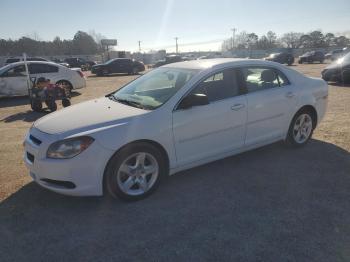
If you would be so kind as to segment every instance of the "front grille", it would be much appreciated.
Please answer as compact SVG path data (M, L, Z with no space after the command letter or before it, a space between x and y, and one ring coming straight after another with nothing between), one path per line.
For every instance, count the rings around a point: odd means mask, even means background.
M39 146L42 142L42 141L31 135L30 134L29 138L33 143Z
M35 158L34 155L30 154L32 153L27 152L27 159L31 162L33 163Z

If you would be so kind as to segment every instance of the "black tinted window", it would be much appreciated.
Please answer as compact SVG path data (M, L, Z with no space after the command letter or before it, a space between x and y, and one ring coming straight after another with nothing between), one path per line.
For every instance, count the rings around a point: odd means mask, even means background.
M17 58L10 58L12 59L8 59L7 58L6 63L10 64L9 63L19 62L21 60Z
M285 75L276 69L264 67L249 67L245 68L242 68L242 73L246 88L249 93L267 89L284 86L289 84L289 82Z
M44 64L30 64L29 66L29 70L30 74L50 73L53 73L58 72L58 67L52 65Z
M197 93L202 93L207 95L209 102L212 102L232 97L236 96L240 94L239 87L237 79L237 71L234 69L227 69L216 73L210 76L203 81L191 92L192 94Z

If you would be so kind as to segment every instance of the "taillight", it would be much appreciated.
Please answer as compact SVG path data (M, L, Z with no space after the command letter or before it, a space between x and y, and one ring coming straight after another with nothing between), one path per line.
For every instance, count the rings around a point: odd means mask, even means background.
M83 78L84 76L83 72L79 70L75 71Z

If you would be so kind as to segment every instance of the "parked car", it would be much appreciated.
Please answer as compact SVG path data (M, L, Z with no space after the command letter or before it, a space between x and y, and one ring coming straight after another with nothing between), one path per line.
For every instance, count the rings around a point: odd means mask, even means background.
M17 62L23 61L23 57L14 57L6 59L5 64L6 65ZM47 61L47 62L50 60L44 59L46 58L36 57L29 57L25 60L30 61Z
M176 62L180 62L184 61L183 58L183 57L176 55L170 55L165 57L165 60L161 60L157 61L153 67L155 68L158 67L168 64L174 63Z
M59 64L66 67L70 67L68 63L67 63L62 60L56 58L51 61L58 64Z
M345 50L341 49L338 49L331 51L325 55L325 59L331 60L332 61L336 60L341 57L343 56L343 51Z
M332 81L344 83L349 83L350 85L350 53L349 53L335 62L334 62L325 68L322 72L322 78L326 81Z
M117 59L112 59L103 64L99 64L92 66L91 71L91 73L101 76L110 74L115 73L120 73L137 74L145 70L145 66L142 62L131 59L125 58L115 58Z
M69 195L101 195L105 192L127 200L138 200L152 193L160 183L162 177L193 167L281 140L294 147L304 146L310 139L314 130L325 114L328 94L328 84L321 79L309 78L296 71L275 63L261 60L227 59L213 59L174 63L152 70L107 96L78 104L43 117L36 121L25 137L24 160L31 176L39 185L56 192Z
M323 52L319 51L309 51L311 52L306 52L306 53L299 57L299 64L306 63L312 63L316 61L320 62L318 63L323 63L325 59L325 56Z
M83 73L79 70L72 70L70 69L52 62L28 62L28 68L30 76L34 80L40 77L44 77L51 80L51 83L62 84L68 85L70 90L82 88L86 86L86 82ZM24 62L16 62L0 68L0 96L22 96L28 94L27 85L27 78L25 69Z
M92 61L88 61L84 59L75 57L70 57L72 58L67 58L63 61L66 62L69 66L71 68L81 68L83 71L90 70L92 66L96 65L96 62Z
M273 53L269 55L269 56L265 58L265 60L270 61L277 62L283 64L288 64L289 66L293 64L294 62L294 56L292 54L284 52L280 53Z

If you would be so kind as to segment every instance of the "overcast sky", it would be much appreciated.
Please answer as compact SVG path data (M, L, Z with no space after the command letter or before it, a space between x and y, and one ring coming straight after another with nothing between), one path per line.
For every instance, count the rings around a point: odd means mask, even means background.
M138 40L142 41L141 45L143 49L167 47L169 51L175 43L174 37L179 37L179 46L181 51L190 50L214 50L219 48L222 40L232 35L231 28L237 28L238 33L243 30L261 35L271 30L279 34L290 31L303 32L320 29L324 32L341 32L350 31L350 0L284 0L201 0L131 0L127 1L121 0L45 0L0 0L0 38L9 38L16 39L22 36L37 34L41 40L51 40L56 36L66 39L71 39L78 30L89 32L93 30L109 38L118 39L119 44L117 49L135 51L138 47Z

